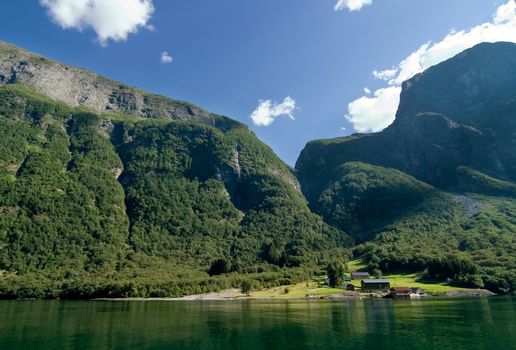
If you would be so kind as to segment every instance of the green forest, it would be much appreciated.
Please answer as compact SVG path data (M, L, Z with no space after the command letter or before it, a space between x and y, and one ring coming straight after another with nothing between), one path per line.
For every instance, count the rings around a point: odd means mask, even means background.
M98 114L83 108L72 108L44 97L21 85L0 86L0 294L7 297L175 296L238 286L247 279L257 288L301 281L314 275L335 250L341 256L350 256L351 239L343 232L324 223L320 217L309 210L292 170L282 162L243 125L219 116L218 128L197 122L149 119L113 114Z
M515 256L516 208L512 197L446 193L397 170L355 162L346 163L334 170L334 181L319 196L311 211L299 188L294 171L283 163L243 125L219 116L218 128L198 122L148 119L110 113L98 114L81 107L73 108L47 98L22 85L8 85L0 88L0 293L3 297L72 298L177 296L243 286L262 288L300 282L325 273L326 267L343 263L354 257L363 257L372 273L399 271L424 271L428 278L447 280L459 286L487 288L498 293L509 293L515 290L516 274ZM495 181L493 189L499 194L510 195L510 186ZM481 181L484 189L492 183L475 173L476 184Z

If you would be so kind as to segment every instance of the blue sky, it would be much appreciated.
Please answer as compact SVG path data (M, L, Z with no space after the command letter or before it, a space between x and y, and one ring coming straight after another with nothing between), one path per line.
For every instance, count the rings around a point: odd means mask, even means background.
M347 135L357 130L376 131L386 126L383 113L397 103L390 96L389 107L385 107L381 88L391 87L396 94L397 78L413 71L400 63L428 42L439 43L453 30L466 30L464 42L472 38L467 31L483 23L499 23L492 17L507 1L473 0L377 0L357 11L335 10L336 0L132 0L152 3L154 10L137 32L128 34L126 40L99 39L104 20L110 21L110 16L124 16L124 10L109 14L97 13L82 23L82 30L72 23L71 28L63 29L58 19L52 20L46 11L60 1L80 2L86 0L45 0L46 8L38 0L1 1L2 24L0 28L0 39L65 63L86 68L120 81L177 99L189 101L210 111L226 115L245 123L286 162L293 165L304 145L310 140ZM269 126L254 126L250 116L262 100L270 100L269 108L288 97L295 101L295 109L290 110L294 120L286 116L275 118ZM387 81L376 78L371 72L398 67L398 76L384 77ZM507 38L508 29L500 30L496 27L486 38ZM433 55L430 46L424 50L421 67L425 68ZM165 50L173 58L172 62L162 63L159 58ZM377 117L366 114L376 109ZM93 22L97 31L87 26ZM351 113L352 118L346 120L345 115ZM372 94L363 91L367 86ZM370 121L369 117L383 120ZM356 104L347 105L361 98ZM104 19L91 18L98 15Z

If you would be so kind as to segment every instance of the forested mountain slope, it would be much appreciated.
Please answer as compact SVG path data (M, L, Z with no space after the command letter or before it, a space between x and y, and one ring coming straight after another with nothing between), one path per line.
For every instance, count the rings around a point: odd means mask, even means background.
M325 252L351 243L343 232L324 223L321 218L310 211L291 169L286 165L244 125L225 117L204 112L197 107L163 98L157 106L153 95L115 83L89 72L52 62L5 44L0 44L0 69L4 86L0 85L0 271L11 278L3 294L21 294L9 286L36 276L53 282L52 293L89 294L117 294L113 287L105 286L109 281L133 277L165 279L180 284L175 293L184 293L183 285L209 284L207 274L273 272L285 267L313 267L325 259ZM111 99L118 86L137 100L143 96L143 105L123 104L119 98ZM78 287L66 287L93 277L96 281L90 291L77 292ZM71 101L72 91L78 91L81 98ZM61 101L41 95L39 90ZM176 112L185 106L188 112ZM149 293L132 291L138 295ZM66 79L66 86L59 85Z

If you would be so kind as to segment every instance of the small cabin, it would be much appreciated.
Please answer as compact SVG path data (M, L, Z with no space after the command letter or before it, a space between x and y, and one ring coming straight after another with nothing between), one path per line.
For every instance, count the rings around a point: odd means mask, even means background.
M353 291L355 290L355 286L353 284L349 283L345 283L343 286L343 289L347 291Z
M362 291L388 291L390 288L390 283L388 279L363 279L361 282Z
M359 280L368 279L370 278L370 276L368 272L360 272L354 271L356 272L351 272L351 279L355 280Z
M390 290L390 295L394 298L410 298L410 296L412 292L411 288L407 287L392 287Z

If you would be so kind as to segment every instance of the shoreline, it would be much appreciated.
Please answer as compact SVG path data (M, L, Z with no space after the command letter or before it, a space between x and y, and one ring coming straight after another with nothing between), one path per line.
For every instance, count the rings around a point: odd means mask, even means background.
M146 298L142 297L116 298L100 298L90 299L93 301L180 301L263 301L303 301L326 300L344 300L385 299L387 294L362 293L358 292L347 292L334 294L314 296L310 295L303 297L290 297L286 296L276 297L253 297L252 294L248 296L244 295L237 289L230 289L217 292L190 295L179 297L152 297ZM429 294L418 298L393 298L400 300L419 300L429 298L450 298L473 297L487 297L498 295L485 289L465 289L463 290L455 290L440 294L433 295Z

